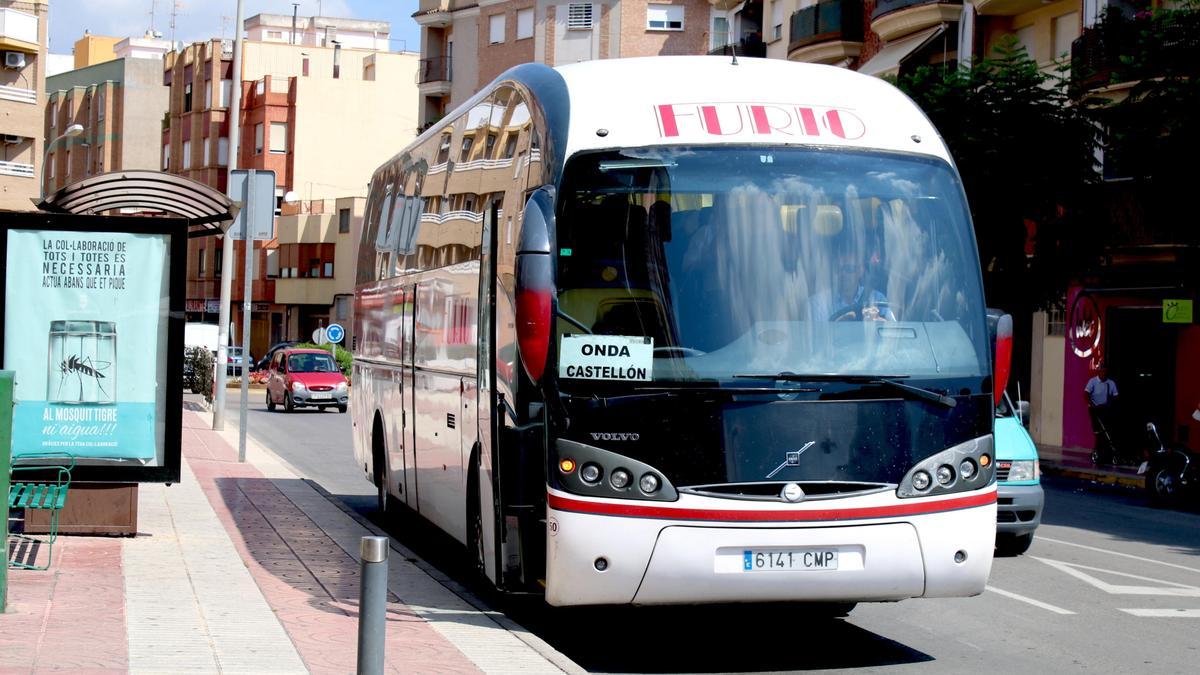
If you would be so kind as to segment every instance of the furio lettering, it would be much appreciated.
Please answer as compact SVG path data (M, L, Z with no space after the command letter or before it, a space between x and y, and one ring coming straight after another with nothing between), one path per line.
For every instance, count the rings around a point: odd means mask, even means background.
M742 103L692 103L688 104L662 104L654 106L661 138L668 138L701 134L709 136L762 136L767 135L801 137L834 137L849 140L861 139L866 133L865 123L853 112L843 108L788 104Z

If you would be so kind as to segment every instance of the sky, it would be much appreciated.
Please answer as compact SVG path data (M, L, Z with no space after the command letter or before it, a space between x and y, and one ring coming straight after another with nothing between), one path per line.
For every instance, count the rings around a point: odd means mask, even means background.
M151 11L153 7L153 27L168 39L172 39L171 15L172 3L178 7L173 34L176 41L193 42L215 37L234 37L233 27L237 0L49 0L49 52L59 54L70 54L74 43L88 30L93 34L121 37L142 36L151 26ZM419 29L411 17L417 8L418 0L299 0L299 14L304 17L319 14L323 16L389 21L391 25L391 51L420 51ZM292 0L244 0L244 18L260 13L292 15Z

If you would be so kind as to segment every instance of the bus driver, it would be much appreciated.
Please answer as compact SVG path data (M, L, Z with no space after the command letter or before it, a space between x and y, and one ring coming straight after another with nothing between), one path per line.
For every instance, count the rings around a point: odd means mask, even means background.
M832 287L823 288L813 295L811 302L811 316L813 320L844 321L895 321L896 319L887 302L886 296L879 291L865 287L866 274L864 264L852 247L846 246L839 249L835 258Z

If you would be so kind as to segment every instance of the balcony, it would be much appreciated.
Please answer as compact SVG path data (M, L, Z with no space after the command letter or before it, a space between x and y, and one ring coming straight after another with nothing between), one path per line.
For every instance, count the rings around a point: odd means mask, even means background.
M23 177L31 178L35 177L34 166L31 164L20 163L16 162L0 161L0 175Z
M878 0L871 16L871 30L878 34L883 41L891 41L927 28L945 23L954 23L959 21L962 9L962 2L940 2L936 0Z
M2 8L0 12L0 49L14 51L19 51L31 54L39 54L39 35L38 16L9 8Z
M1071 52L1071 80L1073 93L1077 96L1087 92L1152 78L1170 75L1191 70L1187 64L1193 64L1200 60L1200 11L1176 11L1157 16L1130 18L1111 12L1104 21L1089 29L1073 42Z
M788 54L788 60L814 63L834 63L849 57L858 57L863 41L863 8L861 0L826 0L816 5L810 6L793 13L790 19Z
M10 86L0 85L0 99L24 103L33 104L37 104L37 92L34 90Z
M449 96L452 77L451 56L440 56L420 60L417 75L417 83L421 94L427 96Z
M709 51L707 55L732 55L736 52L736 56L766 58L766 46L762 39L760 34L747 35L735 41L730 34L714 35L717 46Z

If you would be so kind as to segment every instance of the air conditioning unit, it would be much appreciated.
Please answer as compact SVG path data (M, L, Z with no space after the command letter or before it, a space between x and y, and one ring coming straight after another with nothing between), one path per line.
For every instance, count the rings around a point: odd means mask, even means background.
M19 135L9 134L3 134L2 139L5 144L18 144L24 141L24 137Z
M9 51L4 53L4 67L11 69L17 69L24 68L26 64L25 53L14 51Z

